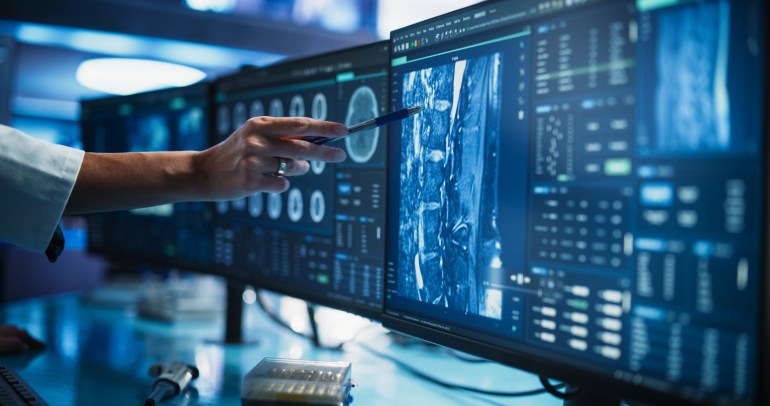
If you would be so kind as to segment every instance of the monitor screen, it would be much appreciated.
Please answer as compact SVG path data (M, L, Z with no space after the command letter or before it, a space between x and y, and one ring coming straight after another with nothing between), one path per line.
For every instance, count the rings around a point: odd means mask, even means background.
M209 83L124 96L82 101L81 106L81 124L84 144L86 151L107 153L188 150L203 150L209 147ZM211 226L213 203L187 202L132 210L88 215L88 248L92 251L125 260L186 268L192 270L204 270L211 266L213 253L213 232Z
M349 137L339 143L349 156L345 162L337 164L312 163L307 175L289 178L291 185L288 191L280 194L260 193L242 199L217 203L215 219L215 263L254 285L314 302L372 317L380 316L384 270L386 151L385 128L379 128ZM387 41L249 71L220 79L215 86L217 133L222 140L239 127L250 117L265 115L276 116L304 116L351 125L387 113Z
M763 273L765 185L765 25L763 1L606 1L578 0L570 1L489 1L391 33L391 109L420 105L423 112L389 128L389 152L386 294L383 319L386 326L512 365L622 397L649 399L654 402L701 401L744 404L757 401L759 392Z

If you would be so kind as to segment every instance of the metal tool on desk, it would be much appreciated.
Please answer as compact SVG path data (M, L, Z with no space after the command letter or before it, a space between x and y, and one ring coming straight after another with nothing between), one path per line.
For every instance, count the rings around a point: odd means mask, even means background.
M152 365L148 371L149 375L156 377L151 395L145 400L145 406L153 406L159 403L179 394L186 389L190 382L199 377L199 370L194 366L180 362L172 362L170 363L161 363Z

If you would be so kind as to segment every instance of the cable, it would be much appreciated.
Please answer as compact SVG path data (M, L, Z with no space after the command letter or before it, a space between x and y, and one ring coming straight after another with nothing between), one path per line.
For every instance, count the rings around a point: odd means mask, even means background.
M546 388L523 391L509 392L489 390L446 382L425 373L402 361L392 356L380 352L362 343L358 343L359 346L371 354L383 359L390 361L407 372L419 378L428 382L445 388L492 396L505 397L523 397L549 393ZM551 385L556 388L561 388L565 386L564 384Z
M320 349L338 351L342 351L342 344L334 346L327 346L321 345L316 336L303 333L295 330L283 319L274 312L266 303L259 290L256 293L256 301L265 314L274 322L280 326L288 330L298 336L311 341L316 348ZM317 325L313 332L317 332ZM311 320L311 324L315 322ZM310 313L309 311L309 316L312 317Z
M260 291L256 291L256 301L262 310L264 314L268 316L271 320L280 326L283 327L296 335L306 339L312 340L312 338L306 334L295 330L284 320L277 315L273 310L269 308L262 296Z
M553 385L542 377L540 377L544 388L525 391L508 392L489 390L446 382L427 374L396 358L375 350L368 346L359 342L358 345L370 353L380 358L388 360L409 373L423 380L448 389L464 391L483 395L503 397L524 397L548 393L565 400L565 396L573 397L579 390L567 393L557 391L567 385L563 384ZM269 309L259 291L257 291L256 300L259 306L268 317L277 324L287 329L296 335L312 341L313 337L295 330L283 319ZM357 341L359 335L372 327L367 326L354 335L351 339L342 342L336 346L328 347L319 346L319 348L332 350L343 351L346 344L353 343ZM479 358L471 358L453 350L446 350L458 360L471 363L483 363L490 361Z
M565 391L561 393L558 389L565 386L564 384L554 385L550 383L549 379L543 376L539 376L539 379L545 390L545 391L553 396L563 400L571 399L581 392L581 388L577 388L569 392Z
M471 355L466 354L450 348L444 348L445 352L449 354L455 358L461 361L468 363L478 364L483 363L491 363L492 361L486 359L475 357Z

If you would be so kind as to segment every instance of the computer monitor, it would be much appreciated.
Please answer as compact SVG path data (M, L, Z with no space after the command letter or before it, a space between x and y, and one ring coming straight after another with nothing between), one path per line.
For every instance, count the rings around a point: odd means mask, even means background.
M391 109L420 105L423 112L389 128L389 152L386 291L383 325L509 365L576 384L595 394L662 404L710 403L723 404L766 403L767 352L766 177L767 152L766 9L765 1L593 1L517 1L486 2L395 31L391 35Z
M209 83L201 83L192 86L83 101L81 105L81 125L85 149L90 152L121 152L191 150L204 150L210 146L209 115ZM87 216L89 251L104 255L116 260L202 271L210 269L213 262L213 232L211 220L214 203L198 202L186 202L125 211L100 213Z
M347 151L346 162L335 164L312 162L309 172L303 176L289 178L291 185L288 191L280 194L258 193L247 198L217 204L215 216L215 263L232 275L259 287L369 317L380 316L384 273L386 152L385 129L379 128L346 138L337 145ZM388 42L372 44L244 72L219 79L215 84L217 134L222 140L251 116L304 116L351 125L387 113L387 80Z

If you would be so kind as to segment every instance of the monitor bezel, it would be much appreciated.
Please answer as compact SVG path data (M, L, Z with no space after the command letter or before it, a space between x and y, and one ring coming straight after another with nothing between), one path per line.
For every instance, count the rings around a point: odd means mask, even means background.
M387 308L387 276L384 286L383 312L381 320L383 327L487 359L508 366L575 385L589 392L605 398L666 404L674 400L681 405L699 405L699 401L637 385L617 379L613 379L609 373L600 373L581 367L576 367L564 361L555 360L564 357L552 352L553 357L539 356L530 351L499 347L493 344L443 330L420 323L407 320ZM761 220L764 225L761 235L760 247L764 249L765 254L759 257L760 275L762 289L759 293L758 303L761 307L758 313L758 352L757 374L754 378L755 404L767 404L770 400L770 392L761 385L770 377L770 347L765 343L770 343L770 273L767 268L770 263L770 220L765 209ZM766 207L770 193L770 166L767 161L770 156L770 71L767 67L767 57L770 53L770 41L765 39L763 60L764 70L764 91L762 98L765 112L762 133L764 140L762 171L765 187L761 195ZM397 34L449 17L509 0L489 0L391 31L390 61L395 58L392 44ZM390 249L390 239L387 234L393 232L390 227L386 227L386 267ZM770 7L763 6L760 21L767 21L770 16ZM389 70L389 95L393 93L392 70ZM397 174L391 170L388 174L388 186ZM390 208L386 212L386 225L390 225ZM532 351L537 348L523 344L522 348L529 347ZM388 142L388 157L392 153Z

